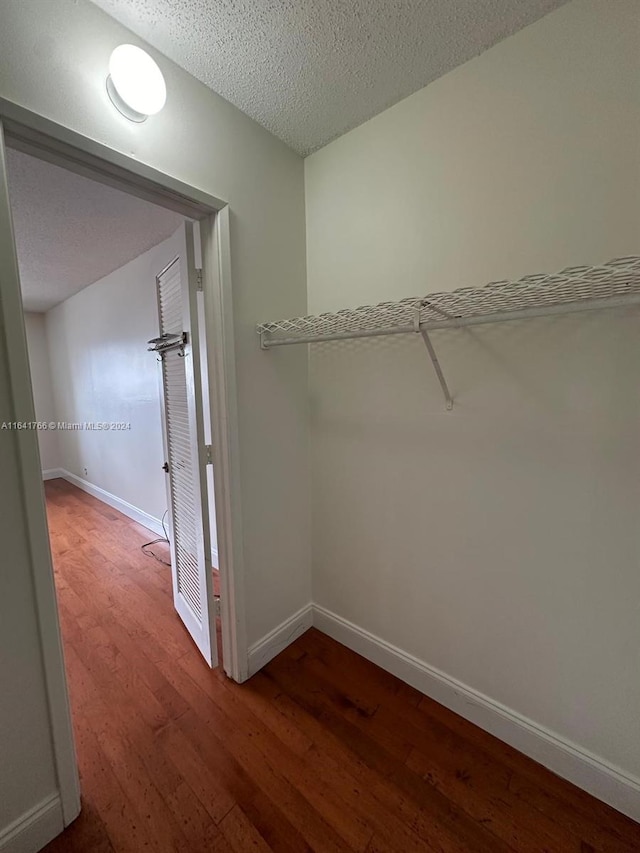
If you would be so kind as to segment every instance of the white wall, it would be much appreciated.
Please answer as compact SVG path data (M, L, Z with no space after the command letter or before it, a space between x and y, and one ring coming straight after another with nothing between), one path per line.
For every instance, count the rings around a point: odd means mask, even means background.
M434 343L457 402L448 414L422 343L406 338L316 346L311 355L313 601L452 677L633 776L640 777L638 648L640 459L640 406L637 393L640 344L637 309L434 333ZM305 160L309 309L313 313L606 260L640 251L640 21L636 0L575 0Z
M25 323L36 418L40 422L48 423L57 421L47 338L46 320L45 313L25 312ZM46 471L60 468L60 451L57 432L53 430L39 430L38 437L42 470Z
M104 89L110 51L120 43L141 41L86 0L25 0L19 3L1 2L0 55L0 95L223 199L230 203L232 264L239 412L241 492L246 573L246 627L250 644L258 640L310 600L307 364L305 352L289 352L277 364L258 348L254 325L263 317L294 315L306 312L303 162L301 158L244 115L149 47L160 63L167 81L168 99L164 111L141 125L131 124L114 110ZM39 695L17 690L10 709L0 711L0 730L24 768L9 801L3 801L3 819L10 820L32 806L50 762L37 745L47 736L40 670L33 666L28 675ZM3 469L2 517L5 554L11 554L12 572L2 581L13 585L0 600L0 623L24 617L23 642L38 643L30 590L21 591L30 567L21 524L16 469L11 465ZM9 389L4 384L0 389L0 412L11 410ZM24 719L32 722L29 736L22 736ZM0 328L0 347L4 347L4 334ZM24 705L24 718L15 714ZM48 772L47 785L56 785ZM13 655L5 663L13 667Z
M155 276L179 254L184 254L182 229L176 234L47 312L47 330L58 421L68 422L119 422L131 424L131 429L122 431L59 431L60 467L119 498L159 521L167 507L161 413L159 364L155 355L147 351L147 340L158 335L158 318Z

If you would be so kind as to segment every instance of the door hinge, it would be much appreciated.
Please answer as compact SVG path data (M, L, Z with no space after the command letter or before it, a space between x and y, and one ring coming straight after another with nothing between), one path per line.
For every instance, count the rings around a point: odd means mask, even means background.
M203 273L202 269L196 269L196 285L197 291L203 291Z
M221 601L220 596L215 596L214 599L214 615L219 618L221 615Z
M213 453L211 445L205 445L204 449L205 465L213 465Z

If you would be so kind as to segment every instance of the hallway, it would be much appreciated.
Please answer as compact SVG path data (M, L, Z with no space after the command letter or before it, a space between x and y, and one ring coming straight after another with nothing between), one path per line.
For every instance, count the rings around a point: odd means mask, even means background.
M145 529L61 479L46 482L47 505L83 795L83 810L77 821L45 849L50 853L100 853L256 851L438 851L442 853L520 851L638 851L638 826L312 628L247 684L239 686L205 665L173 609L168 567L142 553L139 546L154 537Z

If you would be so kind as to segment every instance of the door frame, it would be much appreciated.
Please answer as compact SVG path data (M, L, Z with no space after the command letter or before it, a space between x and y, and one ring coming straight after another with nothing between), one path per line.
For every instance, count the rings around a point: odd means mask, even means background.
M231 271L230 206L220 199L0 97L0 157L4 157L7 145L177 212L200 223L203 258L203 280L211 420L220 577L223 666L228 676L240 683L248 678L248 650L244 602L244 576L235 349ZM22 495L28 535L46 689L50 713L52 739L65 826L79 815L80 789L52 565L37 434L32 430L16 431ZM30 422L36 421L19 277L8 190L0 173L0 256L3 260L0 281L0 319L4 325L14 420Z

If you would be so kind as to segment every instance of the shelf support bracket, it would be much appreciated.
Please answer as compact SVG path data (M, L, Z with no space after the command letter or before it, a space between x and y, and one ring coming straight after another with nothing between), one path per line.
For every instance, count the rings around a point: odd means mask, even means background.
M453 401L438 358L427 331L420 329L420 333L427 349L431 361L445 398L447 411L451 411L453 407Z

